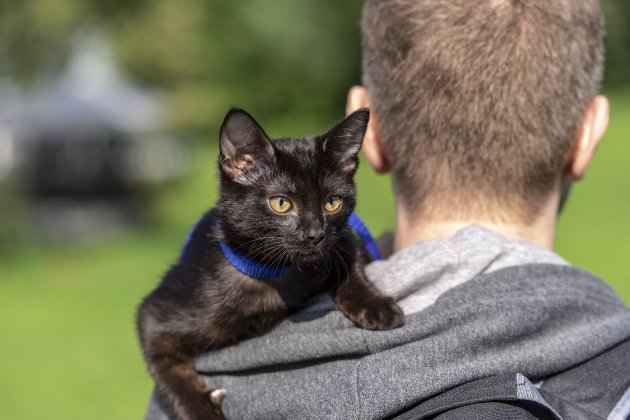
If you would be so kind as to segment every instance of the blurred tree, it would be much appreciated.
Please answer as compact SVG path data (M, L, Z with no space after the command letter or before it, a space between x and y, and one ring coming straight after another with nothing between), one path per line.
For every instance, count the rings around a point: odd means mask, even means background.
M607 37L606 38L606 63L605 86L608 88L614 88L630 84L630 2L626 0L603 0L603 5L606 18Z
M262 118L280 120L279 125L289 125L292 120L328 122L341 114L346 87L359 81L359 19L362 0L339 1L327 0L298 2L291 0L208 1L198 0L0 0L0 74L26 82L41 80L42 72L54 73L62 67L67 57L71 38L86 21L98 21L110 34L123 65L138 80L164 89L171 96L175 121L180 127L206 134L213 134L227 107L231 105L243 106ZM608 29L606 86L617 87L630 82L630 2L624 0L603 0Z
M336 2L332 0L309 2L252 0L248 2L208 2L201 0L127 0L23 0L19 2L3 1L0 6L0 74L28 83L39 80L43 72L53 73L61 69L67 56L71 38L86 21L98 21L110 34L123 67L140 81L164 88L171 95L175 120L182 127L207 133L209 129L215 130L228 106L242 106L263 117L297 118L318 120L336 118L341 114L346 87L359 81L359 38L358 19L361 1Z
M343 96L348 85L358 81L359 43L358 18L361 0L340 3L329 0L310 2L252 0L248 2L202 2L187 0L176 5L172 2L152 2L139 17L129 15L118 33L120 52L128 68L145 80L168 87L172 91L177 119L183 126L207 129L218 125L228 106L242 106L263 117L326 119L337 117L342 112Z

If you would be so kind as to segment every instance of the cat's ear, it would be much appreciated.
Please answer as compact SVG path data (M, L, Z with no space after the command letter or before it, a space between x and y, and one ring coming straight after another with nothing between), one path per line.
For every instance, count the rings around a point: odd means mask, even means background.
M274 161L274 151L270 140L262 128L250 114L240 109L231 109L226 116L220 130L220 165L222 169L232 180L246 184L254 176Z
M366 131L369 119L369 110L366 108L361 108L348 116L341 122L324 134L323 147L324 152L328 159L337 164L339 169L343 172L352 172L356 170L358 166L358 153L361 147L364 135Z

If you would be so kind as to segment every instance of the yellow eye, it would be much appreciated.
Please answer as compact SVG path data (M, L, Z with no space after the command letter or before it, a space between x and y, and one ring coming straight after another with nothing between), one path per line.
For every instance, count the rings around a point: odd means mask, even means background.
M324 209L328 212L333 212L337 211L340 207L342 203L341 199L335 196L331 196L326 199L326 201L324 205Z
M290 201L287 198L283 197L274 197L269 199L269 204L272 209L273 210L278 213L284 213L291 209L292 205Z

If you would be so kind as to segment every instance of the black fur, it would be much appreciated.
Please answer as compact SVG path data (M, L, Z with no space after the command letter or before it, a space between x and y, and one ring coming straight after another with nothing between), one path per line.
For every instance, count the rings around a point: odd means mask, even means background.
M158 287L143 300L138 312L138 328L145 359L162 396L176 417L182 419L223 419L220 407L221 398L210 399L209 393L194 368L194 358L203 352L224 347L267 332L288 314L300 307L310 298L322 292L330 293L343 313L360 327L377 330L391 329L404 324L404 316L393 300L379 294L366 279L363 270L367 255L347 226L348 217L354 209L356 193L353 177L358 165L357 157L369 117L369 110L363 109L354 113L326 133L304 139L279 139L272 142L253 118L243 110L231 110L226 117L220 132L220 194L216 208L205 215L195 229L178 263L170 269ZM287 275L269 280L253 279L236 270L224 257L218 245L219 239L254 261L277 267L289 265L293 267ZM268 199L280 195L289 198L294 206L287 213L279 214L270 209ZM326 212L323 206L329 195L342 199L342 206L334 213Z

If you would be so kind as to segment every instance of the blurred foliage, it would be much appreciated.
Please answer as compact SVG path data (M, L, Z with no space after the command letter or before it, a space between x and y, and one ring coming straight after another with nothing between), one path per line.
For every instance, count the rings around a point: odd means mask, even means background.
M630 2L626 0L602 0L603 5L606 18L606 28L607 32L606 43L606 63L605 86L608 88L617 88L630 83Z
M262 117L313 119L313 114L320 118L330 119L341 115L347 86L359 81L359 12L362 2L358 0L339 2L332 0L309 2L252 0L243 2L191 0L140 0L120 1L100 0L22 0L18 2L5 0L0 8L0 74L18 78L25 82L36 82L44 69L51 74L60 71L71 47L72 36L87 22L100 24L112 37L117 54L125 70L141 82L162 88L169 93L176 123L183 128L207 134L214 133L228 106L241 106Z
M361 0L337 1L250 0L246 1L164 0L0 0L0 74L34 82L45 69L49 74L60 70L68 54L72 37L86 22L99 22L112 35L116 52L124 68L139 81L162 88L170 94L176 123L183 128L213 136L227 106L242 106L260 117L311 119L316 118L331 119L341 114L346 87L359 81L359 21ZM607 23L607 56L606 85L611 88L630 83L630 2L623 0L603 0Z

